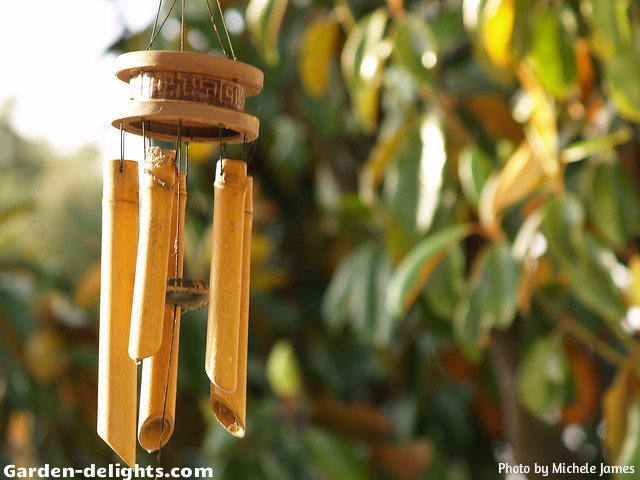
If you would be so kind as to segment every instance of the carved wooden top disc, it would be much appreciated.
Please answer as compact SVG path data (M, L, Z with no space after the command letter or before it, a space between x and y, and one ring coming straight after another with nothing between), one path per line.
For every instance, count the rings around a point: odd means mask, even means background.
M113 126L132 133L142 134L142 125L144 121L146 135L155 138L172 140L177 136L178 124L182 119L182 138L200 142L214 142L237 143L254 141L258 136L259 124L258 119L244 112L245 98L261 93L264 76L260 70L244 63L220 57L190 52L156 51L128 52L117 59L117 77L130 85L129 100L123 115L112 122Z

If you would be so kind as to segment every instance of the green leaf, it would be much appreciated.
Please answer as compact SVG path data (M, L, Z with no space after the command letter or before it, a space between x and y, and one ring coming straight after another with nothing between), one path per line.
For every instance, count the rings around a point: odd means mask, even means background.
M388 312L396 318L406 313L422 290L435 268L448 252L470 233L470 225L464 224L449 227L431 235L416 245L397 267L390 281L386 297L386 304Z
M341 261L333 275L323 298L322 307L322 313L324 321L332 330L336 330L348 321L350 313L349 303L352 296L351 291L359 272L364 261L366 250L360 248L352 252L345 258Z
M630 243L640 229L640 197L636 189L619 163L615 162L599 165L596 170L592 185L591 207L594 220L599 229L601 234L617 248L622 248Z
M384 307L384 297L392 270L391 262L382 246L369 243L362 247L361 261L355 275L349 302L349 314L352 326L358 335L366 341L373 341L378 344L387 344L391 334L392 321Z
M286 340L279 340L273 346L268 356L266 364L266 373L267 379L271 388L278 396L286 398L294 397L300 394L303 388L301 375L298 361L295 354L292 344Z
M520 272L520 264L513 256L510 246L506 243L500 242L490 247L482 259L482 266L479 275L471 280L475 285L477 298L481 303L482 314L489 316L493 325L498 328L508 328L513 321L517 312L517 294Z
M391 210L409 234L415 234L419 235L429 230L439 204L443 180L443 172L446 161L446 150L444 133L440 121L433 115L427 115L399 151L396 162L387 172L383 186L385 198Z
M574 50L576 23L574 16L568 8L552 8L543 14L538 21L534 39L532 55L536 71L542 85L547 90L556 98L563 99L578 91L577 86L577 70Z
M508 244L501 242L492 245L481 252L477 260L478 264L472 268L475 272L468 284L466 293L455 312L453 318L453 333L458 343L462 349L471 359L478 360L481 352L487 344L489 331L493 328L508 328L514 320L517 313L517 294L520 272L520 264L514 257Z
M309 427L304 434L304 444L308 452L308 458L325 474L327 479L336 480L367 480L375 478L365 457L351 445L340 439L322 430Z
M379 91L382 77L383 59L380 54L380 45L385 31L388 18L385 8L380 8L362 18L353 28L349 34L342 51L341 62L342 71L345 84L351 96L351 102L360 126L366 133L373 133L377 124Z
M579 200L571 194L566 194L550 201L542 225L542 230L548 241L551 253L559 261L562 268L567 271L571 279L571 290L583 304L609 321L616 322L625 315L625 306L620 292L614 285L610 267L603 262L606 257L615 259L612 252L608 252L598 245L591 235L584 232L584 212Z
M573 195L566 194L565 196L552 199L548 204L543 222L543 230L548 241L551 251L565 263L572 264L577 264L580 260L580 255L577 249L582 243L582 237L585 218L584 210L578 198Z
M518 381L518 390L521 404L531 412L535 414L551 413L561 408L567 399L570 377L569 368L560 337L555 336L537 339L526 352L520 366Z
M562 161L566 163L570 163L579 161L591 156L613 150L617 146L626 143L631 140L633 133L630 128L622 128L621 130L602 136L590 139L582 140L575 142L568 146L562 151L561 156Z
M617 51L621 51L623 46L630 46L630 39L631 25L629 13L630 0L612 0L608 1L594 0L585 0L583 11L586 19L591 28L591 42L594 50L598 55L604 59L609 59Z
M393 323L385 308L384 301L392 271L392 265L383 246L370 242L359 247L340 264L328 288L323 301L323 315L327 324L334 329L348 323L362 340L380 345L386 345L390 339Z
M279 62L279 56L277 44L280 27L288 4L288 0L251 0L247 7L246 13L247 27L255 42L258 49L261 54L269 64L274 65Z
M493 319L482 311L482 303L479 299L478 290L474 290L462 299L455 311L453 318L453 333L456 340L462 351L473 361L479 361L481 357L482 352L488 343L488 336L490 331L493 326Z
M479 147L475 145L467 147L461 151L458 161L458 174L463 193L467 201L472 206L477 210L481 193L484 186L491 173L492 169L491 161L483 150Z
M438 315L444 319L452 319L464 288L465 278L465 257L462 250L459 246L453 248L437 266L427 281L422 291L423 297L433 311Z
M418 81L430 83L434 80L434 71L437 61L437 52L438 50L437 39L427 22L415 15L411 14L407 14L399 18L396 23L393 35L395 42L393 53L393 57L396 62L409 70Z
M640 49L634 46L630 46L616 53L605 65L605 75L608 95L622 117L628 120L636 123L640 123L640 88L638 88L640 81Z

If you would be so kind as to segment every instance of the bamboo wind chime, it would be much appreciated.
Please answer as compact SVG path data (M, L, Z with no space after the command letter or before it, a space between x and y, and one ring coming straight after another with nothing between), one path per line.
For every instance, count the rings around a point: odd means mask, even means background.
M208 307L205 368L210 384L211 407L217 419L233 435L243 437L245 430L250 254L253 207L252 178L247 175L247 145L258 138L259 120L244 111L245 98L260 94L264 77L260 70L236 60L227 33L232 59L190 52L155 51L150 48L159 31L156 20L148 50L127 53L119 57L116 77L130 85L129 97L119 117L111 123L121 132L121 158L105 162L104 171L97 432L129 466L136 466L136 438L146 451L160 450L172 435L175 423L177 375L181 311ZM217 142L220 150L213 189L213 227L210 282L183 278L184 230L187 195L188 150L190 142ZM138 162L124 159L124 133L134 133L143 137L142 159ZM223 158L227 144L243 143L243 160ZM151 146L151 139L173 141L176 150ZM142 363L139 411L137 420L137 366ZM182 166L182 142L186 143L186 160Z

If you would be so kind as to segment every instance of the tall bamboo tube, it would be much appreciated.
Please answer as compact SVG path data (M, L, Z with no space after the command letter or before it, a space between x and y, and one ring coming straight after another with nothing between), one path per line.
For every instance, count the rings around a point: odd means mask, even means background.
M166 444L173 432L175 421L175 414L181 309L165 304L163 325L162 342L159 350L151 357L143 360L141 387L138 438L140 445L148 451L158 450L160 444L160 438L162 433L162 445ZM180 177L180 187L175 189L171 220L171 232L170 251L168 257L168 277L180 278L183 273L184 233L185 210L187 197L186 176L183 172ZM178 228L180 242L176 239ZM165 388L166 390L166 410L165 407ZM162 425L164 410L164 428Z
M235 392L237 385L238 349L240 310L240 298L242 267L242 251L246 185L247 181L246 170L246 163L242 161L222 159L218 162L214 190L213 234L207 334L205 368L211 382L227 392Z
M134 467L136 454L135 431L137 384L137 367L127 353L128 347L138 239L138 181L137 162L128 160L112 160L104 163L103 172L101 275L97 426L98 434L129 466Z
M236 375L237 388L234 393L229 393L211 383L210 400L213 412L217 419L229 432L238 437L243 437L245 433L246 417L247 362L248 330L250 290L250 261L253 209L253 177L248 176L247 181L244 218L243 237L241 291L238 360Z
M148 150L147 158L140 165L140 242L138 251L129 343L129 356L136 361L152 356L159 350L162 339L164 309L166 292L167 264L164 260L169 255L171 216L177 169L174 162L175 152L153 147Z

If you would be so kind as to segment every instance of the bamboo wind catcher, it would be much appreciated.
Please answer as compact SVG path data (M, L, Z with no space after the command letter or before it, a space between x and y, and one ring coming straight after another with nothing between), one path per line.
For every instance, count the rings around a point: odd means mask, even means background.
M237 375L241 288L242 272L242 257L245 198L247 184L246 163L236 160L220 160L217 165L216 177L214 185L214 203L212 249L205 369L211 382L226 392L233 393L237 387Z
M175 417L179 339L181 308L170 305L164 305L162 341L160 348L152 357L144 359L142 370L138 439L141 446L148 451L156 450L167 442L173 433ZM171 217L171 239L167 265L168 273L167 279L174 276L180 278L183 272L184 236L184 223L187 197L186 184L186 175L181 173L179 189L175 187L173 206ZM168 377L168 383L164 382Z
M210 395L210 400L213 412L217 419L229 432L238 437L243 437L245 432L246 414L246 396L247 356L248 335L250 262L251 240L253 213L253 180L250 175L247 179L245 199L243 227L241 288L240 293L240 321L238 326L237 367L235 371L236 382L236 388L234 392L229 392L214 383L211 384Z
M137 368L127 353L134 282L138 236L138 181L137 162L126 160L112 160L104 163L103 176L101 278L98 389L97 431L107 444L130 466L134 466L136 453L135 430L137 386Z
M154 355L161 346L163 330L162 323L166 293L167 263L159 260L168 258L170 243L171 214L177 170L174 160L174 152L154 147L149 150L146 160L140 164L140 195L141 199L140 238L138 251L129 343L129 356L138 363L142 359Z
M203 379L210 387L210 405L218 421L232 434L241 438L246 430L247 360L250 258L253 206L253 182L246 172L259 131L259 119L244 111L246 99L261 93L264 77L261 70L236 60L230 38L222 50L227 58L196 53L150 50L165 21L156 21L147 50L122 54L117 60L116 77L129 85L129 93L112 124L121 131L121 159L104 163L104 178L98 410L98 433L132 468L136 464L136 437L146 451L161 450L173 434L176 423L179 341L184 312L209 307ZM220 155L213 187L213 230L210 281L183 278L187 189L189 146L193 142L217 144ZM124 160L124 140L126 134L142 135L142 151L138 162ZM227 157L227 145L240 144L242 160ZM137 365L142 362L139 411L136 417ZM153 141L172 142L176 148L160 149ZM187 156L183 165L183 149Z

